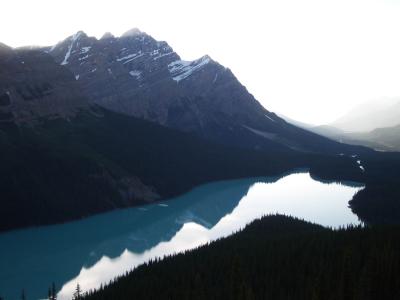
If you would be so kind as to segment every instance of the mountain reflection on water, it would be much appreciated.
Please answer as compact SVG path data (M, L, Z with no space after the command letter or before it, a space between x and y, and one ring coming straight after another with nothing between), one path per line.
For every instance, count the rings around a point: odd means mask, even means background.
M8 299L17 299L23 287L30 299L38 299L46 296L48 287L53 282L60 288L59 299L70 299L78 281L84 291L94 288L152 258L159 257L194 248L208 242L233 233L255 219L267 214L278 213L294 216L327 226L338 226L358 222L357 218L348 207L348 202L362 186L336 183L325 184L312 179L308 173L298 173L287 176L245 179L216 182L200 186L181 196L161 203L110 212L82 220L59 225L49 226L9 232L0 235L0 295Z

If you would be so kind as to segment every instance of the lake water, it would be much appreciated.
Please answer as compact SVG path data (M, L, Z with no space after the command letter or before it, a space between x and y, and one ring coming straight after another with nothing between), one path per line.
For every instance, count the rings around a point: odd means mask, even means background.
M208 242L231 234L240 229L253 220L267 214L278 213L294 216L326 226L336 227L352 223L359 223L358 219L348 207L348 201L364 186L350 183L323 183L312 179L308 173L299 173L280 177L255 178L216 182L198 187L179 197L160 203L116 211L65 224L14 231L0 234L0 295L7 300L19 299L23 287L28 299L46 298L48 288L54 281L59 291L59 299L70 299L78 281L84 291L96 287L150 259L197 247Z

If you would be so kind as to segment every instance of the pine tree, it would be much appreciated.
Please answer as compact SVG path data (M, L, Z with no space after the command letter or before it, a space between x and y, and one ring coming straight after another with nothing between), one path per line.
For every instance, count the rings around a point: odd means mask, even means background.
M55 284L53 281L51 288L48 289L48 299L51 300L55 300L57 299L57 295L55 285Z
M21 300L26 300L25 290L23 289L22 288L21 296Z
M80 300L82 297L82 291L80 286L78 282L77 285L77 286L75 291L73 295L73 300Z
M51 290L52 296L52 300L56 300L57 298L57 294L55 284L53 281Z

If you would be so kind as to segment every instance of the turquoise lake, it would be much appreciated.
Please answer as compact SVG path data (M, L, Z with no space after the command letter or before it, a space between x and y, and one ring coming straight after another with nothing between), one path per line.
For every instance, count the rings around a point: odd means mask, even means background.
M78 282L84 291L97 287L115 277L153 258L171 254L194 248L237 231L253 220L267 214L279 213L297 217L326 226L336 227L349 224L358 224L359 220L348 207L348 201L364 186L356 183L330 183L313 180L307 172L275 177L255 178L215 182L200 186L181 196L159 203L110 212L85 219L64 224L12 231L0 234L0 296L8 300L19 299L22 289L26 291L27 299L43 299L47 297L47 289L54 281L59 291L58 295L59 299L70 299Z

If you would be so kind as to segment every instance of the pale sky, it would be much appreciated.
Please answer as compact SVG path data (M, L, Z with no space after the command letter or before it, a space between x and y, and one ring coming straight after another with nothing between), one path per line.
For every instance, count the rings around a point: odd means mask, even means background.
M97 37L108 31L117 36L131 28L136 27L158 39L167 41L183 59L191 60L206 54L232 70L238 78L259 101L268 109L298 120L318 124L333 121L358 103L383 96L400 96L400 0L258 0L172 0L132 1L116 0L109 1L47 0L1 0L0 41L11 46L34 45L51 45L80 30Z

